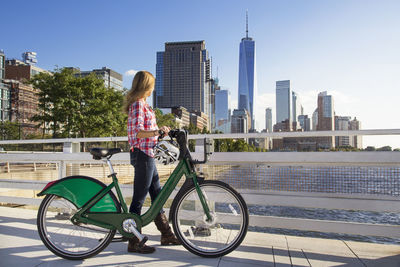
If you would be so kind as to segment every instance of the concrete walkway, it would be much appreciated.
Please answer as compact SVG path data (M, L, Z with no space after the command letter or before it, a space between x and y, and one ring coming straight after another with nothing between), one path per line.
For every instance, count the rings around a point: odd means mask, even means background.
M148 235L150 239L147 244L155 246L157 250L154 254L144 255L130 254L126 252L127 243L112 243L100 254L84 261L69 261L53 255L42 243L37 233L36 222L36 211L25 209L0 207L0 266L8 267L31 266L153 266L238 266L359 266L400 267L400 246L394 245L386 245L326 239L300 237L249 232L241 246L233 252L221 258L211 259L199 257L190 253L181 246L167 247L159 246L159 236L153 223L144 228L144 233Z

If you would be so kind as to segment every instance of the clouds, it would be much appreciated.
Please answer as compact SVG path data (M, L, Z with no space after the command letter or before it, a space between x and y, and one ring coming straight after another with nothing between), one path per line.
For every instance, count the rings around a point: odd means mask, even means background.
M133 78L138 71L133 69L128 69L130 70L125 71L123 77L123 84L125 88L129 88L131 87L131 83L133 79Z
M128 70L124 73L124 76L132 77L136 75L135 74L139 71L132 69Z

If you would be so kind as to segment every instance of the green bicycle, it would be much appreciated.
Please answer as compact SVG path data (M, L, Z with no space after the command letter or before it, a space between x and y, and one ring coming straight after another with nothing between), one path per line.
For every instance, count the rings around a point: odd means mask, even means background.
M179 145L179 162L157 197L147 211L141 216L129 213L118 183L117 177L110 160L113 155L122 151L118 148L107 149L95 148L90 151L94 159L102 160L107 163L111 173L112 183L107 186L94 178L83 176L72 176L48 183L38 196L45 196L38 210L37 225L40 237L47 248L55 254L61 257L72 260L80 260L94 256L106 248L113 239L117 230L121 235L123 241L136 236L140 241L140 245L144 245L148 238L141 234L141 228L151 223L162 208L184 174L186 179L174 199L170 208L169 219L172 223L175 234L185 248L194 254L205 257L218 257L228 254L240 245L247 232L249 218L247 206L241 195L228 185L220 181L205 180L196 173L194 165L206 163L208 154L206 142L204 152L204 161L197 161L193 160L187 147L187 132L180 130L172 130L169 134L172 140L163 142L172 142ZM112 190L116 190L117 198Z

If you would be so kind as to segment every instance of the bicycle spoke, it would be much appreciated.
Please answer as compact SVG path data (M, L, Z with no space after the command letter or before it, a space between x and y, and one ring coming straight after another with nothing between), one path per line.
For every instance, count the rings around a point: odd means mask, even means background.
M67 258L75 258L80 259L85 258L100 251L105 244L110 241L115 233L115 231L107 230L93 226L74 225L69 219L77 212L76 207L67 200L59 197L51 196L42 208L41 206L41 218L40 222L41 228L40 235L42 239L55 254Z
M197 191L193 188L185 195L182 198L174 216L174 228L186 248L198 255L205 256L216 256L226 254L240 244L247 230L248 220L247 208L243 200L235 194L232 190L228 190L226 185L222 183L214 181L207 181L199 186L209 209L211 217L211 220L206 216L198 196Z

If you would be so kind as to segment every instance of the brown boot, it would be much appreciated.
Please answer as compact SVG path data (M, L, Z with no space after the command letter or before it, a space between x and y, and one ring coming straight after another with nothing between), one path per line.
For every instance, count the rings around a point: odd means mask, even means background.
M160 212L154 220L158 230L161 232L161 245L180 245L181 243L175 236L171 230L170 226L169 225L168 220L165 214Z
M145 254L149 254L155 252L156 249L153 247L148 246L144 245L143 246L139 248L139 239L136 237L132 237L134 238L129 239L128 246L128 252L131 252Z

